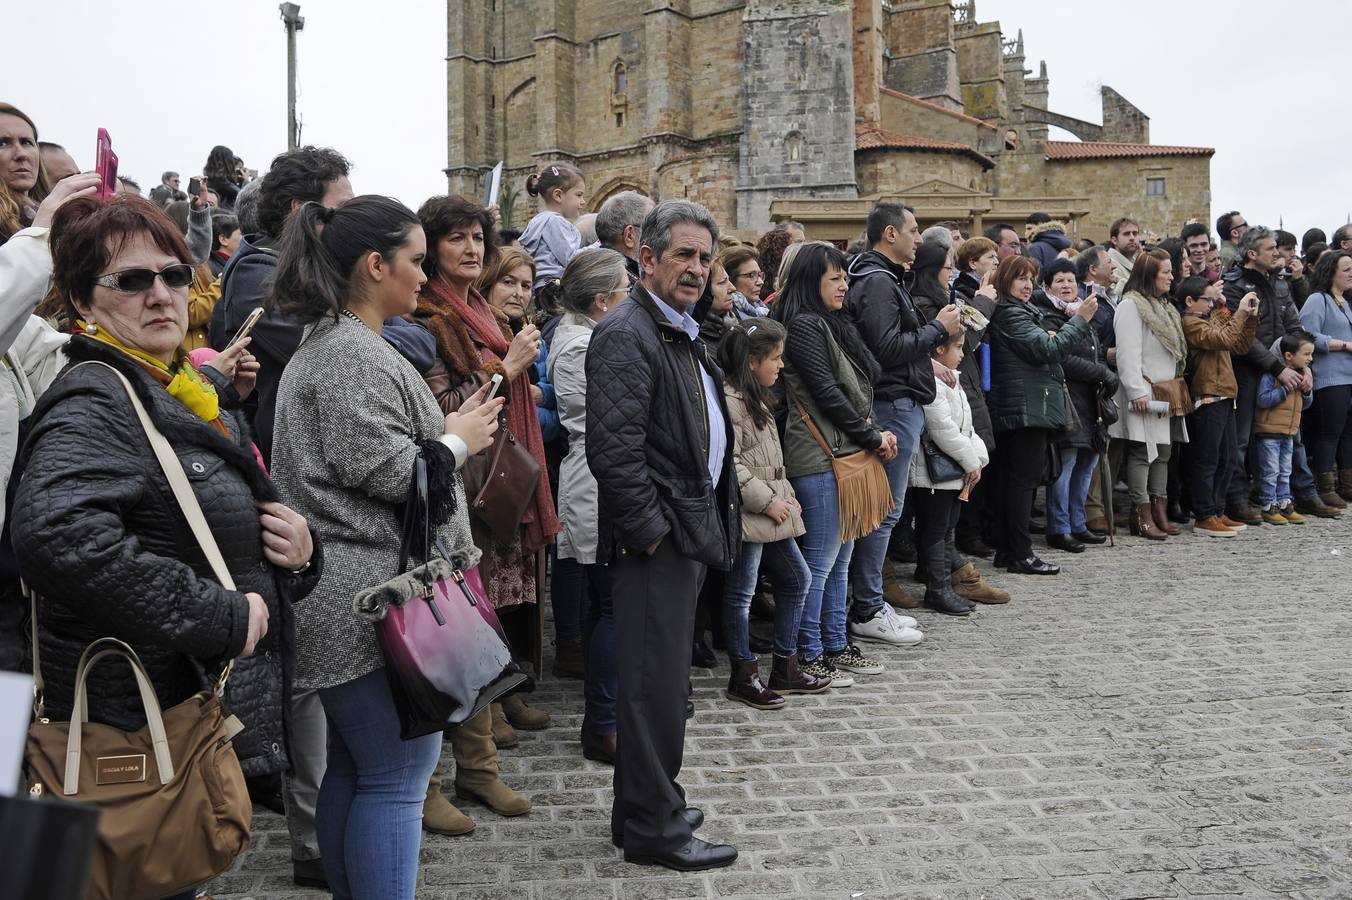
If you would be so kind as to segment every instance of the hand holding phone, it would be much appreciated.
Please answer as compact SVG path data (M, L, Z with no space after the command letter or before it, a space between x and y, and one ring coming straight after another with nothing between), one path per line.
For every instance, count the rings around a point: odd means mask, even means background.
M501 373L493 374L490 384L490 389L484 402L490 402L496 397L504 379Z
M264 308L260 306L251 311L238 331L227 345L227 348L235 345L249 336L252 330L264 313Z

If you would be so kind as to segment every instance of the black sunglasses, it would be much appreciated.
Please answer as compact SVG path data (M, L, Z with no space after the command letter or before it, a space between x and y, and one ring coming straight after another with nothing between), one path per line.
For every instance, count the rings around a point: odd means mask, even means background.
M94 284L125 293L139 293L150 289L158 275L168 288L183 288L191 284L194 277L194 268L188 264L180 263L171 265L159 271L143 268L133 268L98 277L94 280Z

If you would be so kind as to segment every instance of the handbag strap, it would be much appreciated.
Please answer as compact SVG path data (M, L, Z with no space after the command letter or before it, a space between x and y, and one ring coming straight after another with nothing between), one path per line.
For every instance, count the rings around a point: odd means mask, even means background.
M81 741L82 727L88 720L86 685L89 670L98 662L107 657L120 657L126 660L132 668L141 697L161 784L167 784L175 777L160 705L148 675L134 650L119 639L105 637L91 643L81 656L76 672L73 715L68 727L65 771L63 779L63 793L68 796L78 793L82 750Z
M408 494L406 501L401 536L399 567L395 573L396 577L406 572L410 557L417 558L415 554L420 550L424 561L431 560L433 548L449 563L451 558L440 537L430 525L430 481L426 459L420 450L416 456ZM422 540L420 548L413 546L421 524Z
M810 433L830 460L834 459L835 455L816 424L812 420L793 389L791 384L786 378L785 385L790 398L798 412L800 417Z
M70 371L85 366L99 366L112 372L124 388L133 408L178 504L205 558L218 582L228 591L237 591L236 586L180 461L172 446L154 424L133 387L124 374L109 364L97 361L86 361L71 367ZM36 594L25 586L30 598L32 650L35 697L35 710L41 719L43 684L40 667ZM230 660L225 666L217 682L216 691L218 695L223 692L233 668L234 660Z

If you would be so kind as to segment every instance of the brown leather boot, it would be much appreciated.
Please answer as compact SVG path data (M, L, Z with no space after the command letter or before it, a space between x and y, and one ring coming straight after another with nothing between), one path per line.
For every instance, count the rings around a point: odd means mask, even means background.
M1170 536L1178 536L1182 531L1170 521L1167 514L1168 503L1167 498L1159 497L1152 497L1150 507L1154 523L1159 530Z
M532 806L527 798L508 787L500 778L497 749L492 739L491 716L489 710L484 710L453 731L451 741L456 764L455 789L458 799L477 799L501 816L516 816L529 812Z
M1167 539L1166 535L1155 526L1150 502L1136 504L1131 513L1129 523L1130 533L1151 540L1162 541Z
M434 773L429 780L426 797L424 804L422 826L424 830L434 833L451 836L466 835L474 830L475 823L451 803L442 792L444 763L439 763Z
M788 694L814 694L827 690L833 681L827 677L818 677L803 671L799 666L799 658L797 653L786 657L774 655L769 685L771 690L783 695Z
M490 706L492 735L496 746L500 749L506 749L513 748L519 745L519 737L507 719L500 703L492 703Z
M548 713L540 709L528 706L520 694L512 694L501 700L501 706L508 722L516 728L529 731L545 729L550 723L551 719Z
M1338 484L1336 492L1342 499L1352 505L1352 469L1338 469Z
M1331 471L1318 474L1316 478L1317 490L1320 499L1325 505L1340 510L1348 507L1348 503L1338 494L1338 473Z
M886 602L893 607L899 609L915 609L921 606L920 600L911 597L902 586L895 567L895 562L889 558L884 560L883 573L883 595Z
M1010 594L988 584L970 561L952 574L952 584L956 593L960 596L978 603L989 604L1002 604L1010 602Z
M767 710L781 709L787 704L783 697L765 687L760 679L757 659L743 661L737 660L732 662L732 672L726 692L729 699L740 701L756 709Z

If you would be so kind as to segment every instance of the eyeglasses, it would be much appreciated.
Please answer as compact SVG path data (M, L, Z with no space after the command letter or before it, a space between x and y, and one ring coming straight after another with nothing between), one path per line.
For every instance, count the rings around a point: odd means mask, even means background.
M764 281L764 273L760 270L741 272L734 276L734 280L738 280L744 278L749 278L755 281Z
M188 264L181 263L168 266L162 270L157 271L146 268L131 268L99 277L94 280L94 284L124 293L139 293L151 289L157 276L170 288L181 288L189 286L194 278L194 268Z

